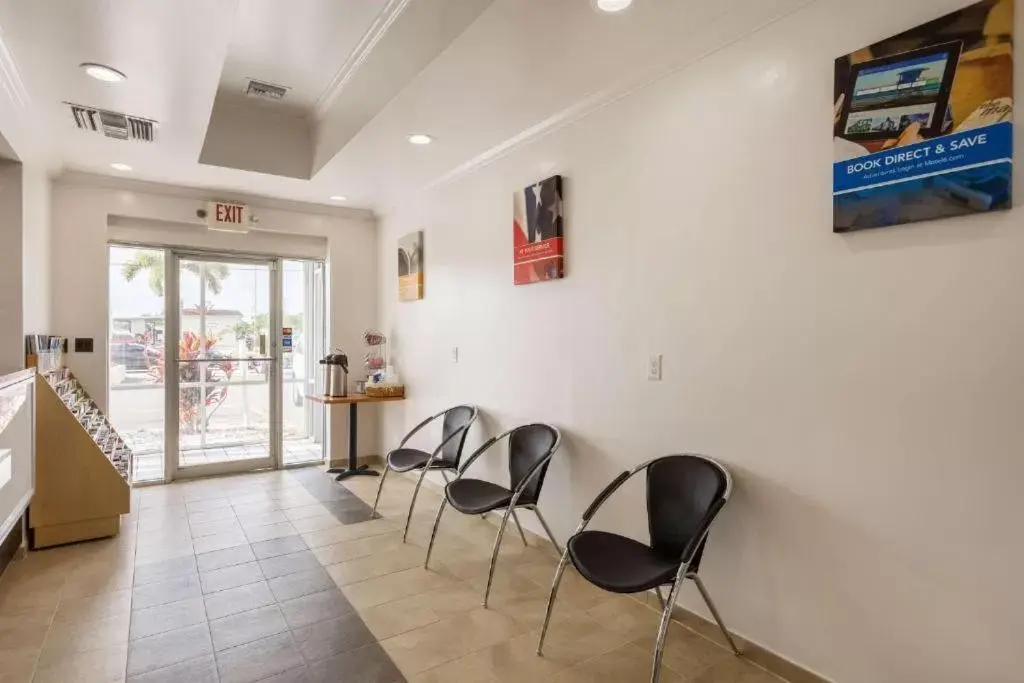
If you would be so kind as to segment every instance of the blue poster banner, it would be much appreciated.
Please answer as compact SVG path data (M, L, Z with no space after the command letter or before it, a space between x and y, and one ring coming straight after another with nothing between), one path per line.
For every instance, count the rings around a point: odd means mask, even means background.
M833 232L846 232L1009 209L1012 205L1014 92L1014 0L983 0L842 56L836 59L833 116Z
M1004 162L1011 163L1013 154L1013 134L1012 123L1005 122L974 129L903 147L895 148L834 164L833 184L835 196L859 190Z

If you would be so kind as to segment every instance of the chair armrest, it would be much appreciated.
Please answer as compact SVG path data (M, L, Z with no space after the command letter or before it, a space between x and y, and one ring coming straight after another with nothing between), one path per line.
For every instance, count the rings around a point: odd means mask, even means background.
M427 418L414 427L402 440L395 450L403 448L408 441L418 432L434 420L444 414L444 410L442 412Z
M588 522L591 520L598 510L624 482L628 480L631 476L630 471L623 471L598 494L583 514L583 521Z

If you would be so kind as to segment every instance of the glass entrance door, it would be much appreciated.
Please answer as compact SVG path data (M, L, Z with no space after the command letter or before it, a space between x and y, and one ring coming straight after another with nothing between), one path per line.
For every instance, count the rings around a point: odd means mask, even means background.
M168 317L167 426L167 466L173 478L218 474L272 467L279 462L281 385L278 336L281 322L277 259L253 259L172 253L168 284L168 302L177 302Z

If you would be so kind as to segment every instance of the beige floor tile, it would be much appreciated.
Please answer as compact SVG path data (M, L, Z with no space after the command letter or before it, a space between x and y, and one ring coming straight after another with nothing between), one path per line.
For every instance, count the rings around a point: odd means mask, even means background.
M107 683L120 683L125 681L128 647L126 642L118 646L74 654L62 659L38 666L33 683Z
M524 631L539 631L542 625L548 602L548 591L539 588L528 593L506 594L500 594L492 597L489 603L490 608L511 618ZM584 613L567 604L557 605L560 614L565 617L567 613L572 613L578 618L582 618Z
M509 640L519 632L513 621L497 613L482 608L381 641L381 645L404 675L409 676L422 672L481 649Z
M489 668L487 663L472 655L470 655L408 677L408 683L502 683Z
M34 576L28 574L29 570L22 570L27 564L21 567L9 569L10 575L5 574L0 585L0 617L26 609L45 610L52 610L56 608L66 576L63 572L48 571L44 570Z
M663 661L667 667L689 678L697 677L714 666L735 658L731 652L680 624L674 622L670 625L663 656ZM653 649L656 633L633 640L633 644L649 651Z
M208 536L212 536L216 534L224 534L233 532L241 534L242 530L241 524L234 518L225 519L202 523L194 523L190 525L190 533L194 543L196 539Z
M470 586L461 582L451 582L437 586L430 590L421 592L406 598L407 603L432 610L440 618L445 618L477 609L482 601L482 594Z
M32 680L36 667L38 656L38 650L31 648L26 649L18 649L0 650L0 683L28 683Z
M120 589L97 595L78 598L61 599L54 617L54 622L86 623L130 612L132 603L132 589Z
M330 514L325 507L319 503L291 508L284 511L285 516L294 523L295 521L303 519L328 515Z
M216 551L247 544L249 542L241 529L221 533L217 533L197 538L192 541L194 548L194 554L199 554Z
M559 587L558 598L559 603L566 602L581 610L587 611L598 607L606 603L615 601L621 596L605 591L590 583L569 566L565 572ZM553 580L554 569L549 570L545 567L531 565L514 567L517 573L528 578L549 589Z
M49 610L26 609L11 613L7 616L0 616L0 650L32 650L37 653L41 650L53 616L53 612Z
M163 546L141 547L137 549L136 556L136 566L187 556L200 552L195 549L191 541L187 542L180 542Z
M502 683L535 683L552 680L564 671L565 667L553 660L538 656L536 652L536 641L524 638L515 638L481 650L469 655L467 659L477 660Z
M436 611L421 600L421 596L413 596L409 598L394 601L372 607L361 611L360 615L364 623L377 640L383 640L440 621L442 617Z
M785 683L780 679L753 664L739 657L731 656L727 660L712 667L704 673L691 679L685 679L693 683Z
M63 587L62 598L68 600L112 593L132 587L134 572L133 566L112 571L104 569L75 572L69 575Z
M72 622L54 622L47 635L40 657L40 666L48 666L73 656L77 653L113 647L126 643L128 639L130 619L130 614L126 612L120 615Z
M479 590L482 599L489 575L490 559L467 559L447 558L436 565L433 556L430 563L441 574L449 574ZM496 565L491 590L492 597L532 594L543 589L540 584L521 574L517 568L499 559Z
M419 566L423 564L423 551L416 546L400 545L391 549L378 552L372 555L327 566L327 570L338 586L343 586Z
M653 662L650 654L632 645L626 645L581 663L548 680L552 683L650 683ZM660 678L661 683L686 683L689 679L663 667Z
M588 615L598 622L611 630L622 634L629 640L648 638L653 641L657 633L662 615L645 604L627 595L619 595L600 605L587 611Z
M293 527L298 533L306 533L325 530L341 526L344 526L333 515L327 513L315 516L290 521Z
M356 539L370 537L400 531L401 527L391 520L383 519L378 519L359 524L339 526L319 531L301 533L302 537L310 548L316 548Z
M326 566L360 558L386 551L401 545L401 535L398 531L369 537L342 541L331 545L321 546L312 550L322 564Z
M353 606L359 610L383 604L405 597L456 585L451 580L436 573L417 568L413 568L341 587L342 591Z
M555 663L564 666L572 666L626 644L627 640L623 635L608 629L590 617L575 610L561 610L556 603L544 646L543 656ZM539 635L539 629L521 637L536 648Z

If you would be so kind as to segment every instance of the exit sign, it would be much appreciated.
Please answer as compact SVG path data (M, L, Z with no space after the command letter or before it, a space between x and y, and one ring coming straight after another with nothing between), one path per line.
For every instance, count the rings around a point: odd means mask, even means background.
M242 204L223 202L210 202L207 211L207 224L209 229L233 232L248 232L251 222L248 207Z

